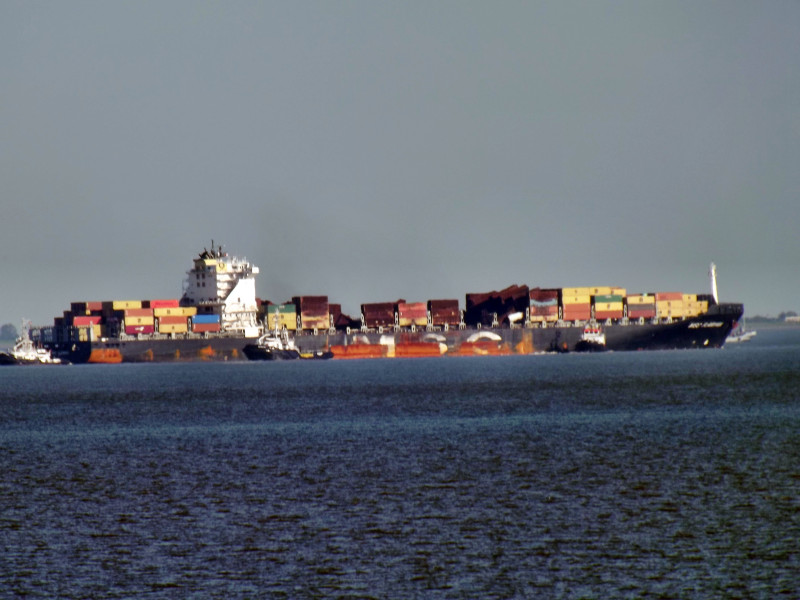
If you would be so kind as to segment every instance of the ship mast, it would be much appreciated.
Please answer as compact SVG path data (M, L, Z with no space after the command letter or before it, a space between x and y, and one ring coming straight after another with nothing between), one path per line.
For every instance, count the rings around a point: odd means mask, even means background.
M718 295L716 276L716 265L712 262L710 266L709 272L711 289L711 293L714 300L715 304L719 304Z

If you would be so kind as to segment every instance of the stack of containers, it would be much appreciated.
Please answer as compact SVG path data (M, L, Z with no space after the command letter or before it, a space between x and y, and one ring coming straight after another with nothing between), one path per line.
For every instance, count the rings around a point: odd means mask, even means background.
M609 319L616 320L622 319L624 315L624 308L623 304L624 294L612 294L597 294L591 296L593 314L595 319L600 320L605 320Z
M466 295L466 301L465 322L470 325L492 325L495 314L499 323L502 323L510 314L518 312L524 314L530 305L529 288L526 286L512 285L500 291L494 291L483 293L470 293Z
M627 309L627 317L632 320L645 319L649 320L656 316L655 296L642 294L628 295L626 299Z
M562 287L559 301L561 312L561 318L565 321L585 321L591 319L591 297L597 288L581 287Z
M266 321L268 329L273 330L277 329L280 330L284 329L293 331L296 330L298 321L296 304L292 303L286 303L284 304L269 304L266 311L267 317Z
M89 316L102 315L103 307L104 302L72 302L71 305L70 312L75 316Z
M202 333L211 332L215 333L220 331L220 315L216 314L196 314L191 318L192 324L192 331L196 333Z
M78 337L79 341L87 341L91 338L89 332L91 329L91 335L96 339L103 336L103 319L102 315L69 315L65 312L65 320L68 324L70 320L73 327L79 328Z
M302 296L300 297L293 297L292 301L296 309L296 326L298 330L328 329L330 325L328 296Z
M530 322L554 322L558 320L558 305L559 289L542 289L538 287L530 290Z
M120 330L128 335L147 334L151 334L155 332L154 323L154 318L152 309L142 307L142 301L138 300L116 300L102 303L104 315L107 323L118 325Z
M460 323L461 317L458 299L433 299L427 301L427 309L430 315L431 325L441 327L445 326L452 327L457 327Z
M156 330L160 333L187 333L189 329L189 318L197 314L197 307L180 307L178 299L170 299L168 300L152 300L143 302L143 306L148 306L152 309L155 321Z
M74 327L78 329L78 339L81 341L88 341L92 335L94 339L105 336L105 322L103 314L103 302L85 302L71 302L69 311L64 311L63 318L57 319L55 323L56 327L65 326Z
M683 294L680 292L658 292L654 294L656 303L656 310L658 318L682 318L685 316L683 304Z
M408 303L403 301L399 301L396 306L397 318L397 324L401 327L424 327L428 324L427 313L427 306L425 302Z
M395 323L395 303L391 302L385 302L381 303L369 303L361 305L362 324L368 328L372 328L393 327Z
M686 317L695 317L708 311L708 301L700 300L696 294L683 294L683 298L684 312Z

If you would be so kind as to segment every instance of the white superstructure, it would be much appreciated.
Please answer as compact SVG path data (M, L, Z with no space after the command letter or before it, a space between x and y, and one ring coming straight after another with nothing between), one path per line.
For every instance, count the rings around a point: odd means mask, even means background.
M182 305L198 307L198 314L216 314L220 316L220 330L243 333L247 337L259 337L260 330L257 320L257 307L255 284L255 277L259 272L259 268L246 260L230 256L220 246L215 248L212 240L212 246L210 251L206 249L194 260L194 266L187 274L181 301Z

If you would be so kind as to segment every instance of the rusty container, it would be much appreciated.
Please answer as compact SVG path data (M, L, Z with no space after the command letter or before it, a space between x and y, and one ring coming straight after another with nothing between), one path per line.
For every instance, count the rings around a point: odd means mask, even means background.
M395 326L395 303L391 302L384 302L380 303L367 303L361 305L361 312L363 324L368 328L391 327Z
M427 301L427 308L430 313L432 325L441 327L446 325L454 327L460 325L461 317L458 299L433 299Z
M427 304L423 302L410 303L406 302L398 302L396 308L398 319L398 325L402 327L408 327L412 326L422 327L426 326L428 321L427 316Z

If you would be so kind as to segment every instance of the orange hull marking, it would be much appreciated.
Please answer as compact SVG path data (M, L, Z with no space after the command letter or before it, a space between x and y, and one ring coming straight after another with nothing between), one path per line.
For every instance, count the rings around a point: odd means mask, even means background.
M438 343L420 342L409 342L395 345L395 357L422 357L441 356L442 353Z
M89 363L112 364L117 364L122 362L122 355L118 349L92 349L88 361Z
M350 359L373 358L382 358L386 356L387 350L387 346L364 344L356 344L352 345L333 345L329 348L333 354L333 359Z

